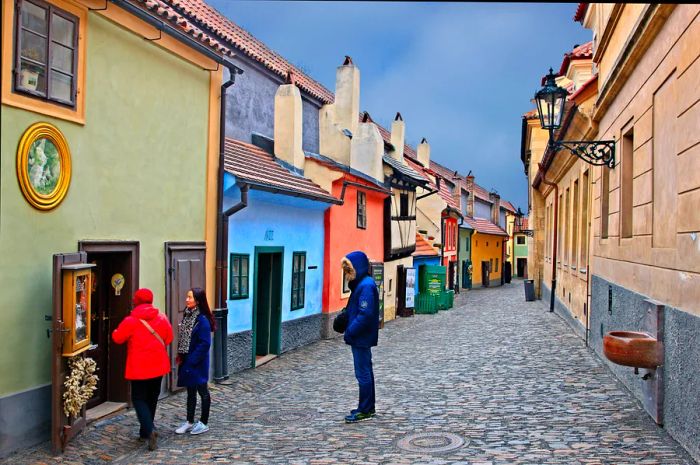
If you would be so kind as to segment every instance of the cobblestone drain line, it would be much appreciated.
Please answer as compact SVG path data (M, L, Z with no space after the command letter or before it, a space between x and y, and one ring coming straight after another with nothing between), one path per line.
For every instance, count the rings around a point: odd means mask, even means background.
M91 425L56 460L49 455L47 443L9 458L7 463L124 464L203 464L208 463L318 465L351 464L488 465L690 465L694 463L663 429L657 427L631 396L558 316L549 313L542 302L525 302L521 280L507 286L463 293L457 299L457 309L391 321L380 334L380 345L373 351L377 384L377 418L356 424L344 425L343 418L358 401L350 350L340 339L323 341L292 351L255 370L232 374L229 385L212 385L211 431L200 436L176 435L172 432L185 418L185 393L178 393L160 402L156 420L160 434L158 450L151 452L136 438L138 424L131 410L118 419ZM456 435L465 441L460 447L443 452L402 450L397 446L402 439L417 433L436 435L412 440L412 445L432 449L447 444L444 434Z

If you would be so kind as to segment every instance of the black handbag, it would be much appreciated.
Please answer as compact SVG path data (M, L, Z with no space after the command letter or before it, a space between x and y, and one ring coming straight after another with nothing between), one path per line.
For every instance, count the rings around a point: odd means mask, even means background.
M348 316L347 312L345 308L335 317L333 323L333 331L343 334L347 328L348 322Z

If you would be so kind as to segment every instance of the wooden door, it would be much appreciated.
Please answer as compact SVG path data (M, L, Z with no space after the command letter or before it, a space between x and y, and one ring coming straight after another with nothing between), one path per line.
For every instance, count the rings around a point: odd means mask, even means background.
M73 419L69 418L64 414L63 405L64 382L68 373L67 358L62 356L64 329L62 305L63 300L62 269L64 265L87 263L87 254L83 252L71 253L54 254L53 259L52 296L53 300L52 327L52 379L51 412L52 416L51 433L52 449L55 454L63 452L68 441L82 430L86 424L85 408L84 407L79 418Z
M482 261L481 263L482 287L489 287L490 283L489 274L489 269L490 265L489 261Z
M173 391L178 390L177 385L177 366L174 360L177 354L178 328L184 314L186 292L194 287L205 288L206 284L205 264L206 244L202 242L166 242L165 249L166 258L165 262L166 270L166 312L173 328L174 338L169 351L171 362L171 370L166 389ZM214 296L207 296L210 304Z
M256 253L255 264L255 275L254 318L253 322L254 326L254 342L255 356L263 356L271 354L279 354L281 350L281 316L283 256L283 252L268 252L268 250L282 250L278 248L260 248L267 251L262 253Z

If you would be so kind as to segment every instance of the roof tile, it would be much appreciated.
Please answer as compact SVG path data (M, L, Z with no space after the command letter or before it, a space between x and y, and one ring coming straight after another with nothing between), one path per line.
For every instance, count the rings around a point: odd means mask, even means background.
M226 172L232 174L241 180L272 189L277 189L287 192L292 195L296 194L326 202L337 203L338 200L319 186L308 179L287 169L277 162L273 156L256 146L233 139L226 138L225 143L224 166Z
M488 220L479 218L465 217L465 221L475 230L480 233L486 234L505 236L509 235L501 228L499 226Z

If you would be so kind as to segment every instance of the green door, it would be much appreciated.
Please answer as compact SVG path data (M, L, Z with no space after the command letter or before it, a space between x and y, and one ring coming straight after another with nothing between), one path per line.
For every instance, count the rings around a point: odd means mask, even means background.
M282 252L271 251L279 248L261 248L256 248L255 269L254 322L254 337L255 356L262 356L280 353L282 278Z

